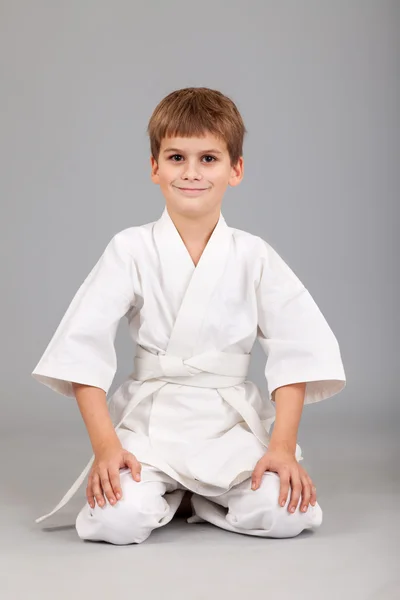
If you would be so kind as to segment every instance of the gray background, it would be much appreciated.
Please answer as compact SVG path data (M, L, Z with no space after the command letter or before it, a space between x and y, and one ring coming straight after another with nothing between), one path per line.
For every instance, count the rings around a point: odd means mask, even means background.
M237 598L255 591L271 598L392 600L400 591L395 565L400 529L397 505L399 482L398 304L399 88L399 1L192 1L146 2L77 0L65 2L3 0L0 4L1 118L2 288L2 351L0 524L1 528L0 593L2 598L134 597L174 599ZM339 339L348 382L342 394L304 410L298 438L305 458L303 463L317 485L324 521L319 530L286 540L264 539L230 533L208 525L189 525L178 519L153 533L144 544L121 547L80 541L73 521L84 500L84 486L67 507L39 526L33 521L56 504L89 459L92 450L76 404L37 384L30 375L79 286L117 230L158 219L164 206L161 190L150 181L149 145L145 130L154 106L171 90L189 86L205 86L221 90L236 102L249 132L244 145L245 176L240 186L228 189L221 208L228 224L261 236L272 244L309 289ZM133 348L123 320L116 339L119 367L111 393L132 370ZM265 358L257 345L249 376L262 387Z

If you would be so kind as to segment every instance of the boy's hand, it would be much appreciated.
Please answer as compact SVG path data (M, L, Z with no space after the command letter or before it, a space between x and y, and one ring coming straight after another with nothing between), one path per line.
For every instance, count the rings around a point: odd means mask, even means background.
M284 506L288 497L289 487L291 487L291 498L287 508L290 513L294 512L299 502L300 496L302 497L301 511L305 513L310 502L313 507L316 502L316 489L311 479L304 468L297 462L294 453L285 448L270 448L257 463L252 475L252 490L259 488L261 478L265 471L272 471L277 473L280 478L280 484L279 505Z
M89 505L94 509L96 499L98 505L101 507L105 506L104 494L112 505L122 498L119 470L123 468L127 467L131 470L133 479L140 482L141 465L133 454L123 448L118 439L103 449L95 453L95 459L89 474L86 494Z

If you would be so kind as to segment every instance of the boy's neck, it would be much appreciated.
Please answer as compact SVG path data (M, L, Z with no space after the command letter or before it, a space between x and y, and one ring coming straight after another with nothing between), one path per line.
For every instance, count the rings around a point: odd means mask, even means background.
M197 217L185 217L187 216L175 212L167 207L167 210L170 217L189 251L193 250L194 254L197 254L202 252L207 244L209 239L219 220L220 216L220 209L208 214Z

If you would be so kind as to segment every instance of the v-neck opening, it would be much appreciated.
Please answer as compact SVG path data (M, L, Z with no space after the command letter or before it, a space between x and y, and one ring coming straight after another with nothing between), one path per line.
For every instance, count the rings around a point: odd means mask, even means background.
M165 289L175 290L180 297L180 303L176 313L169 340L166 350L166 354L187 358L195 354L204 316L213 292L221 279L228 256L233 231L227 225L222 213L196 265L193 260L174 223L166 211L155 225L155 238L165 276Z
M193 272L197 270L204 255L213 239L214 234L220 225L224 218L221 212L220 213L219 218L206 244L196 265L193 260L188 249L185 244L183 239L178 230L174 222L168 212L166 207L162 216L171 222L170 223L178 239L181 246L190 262Z

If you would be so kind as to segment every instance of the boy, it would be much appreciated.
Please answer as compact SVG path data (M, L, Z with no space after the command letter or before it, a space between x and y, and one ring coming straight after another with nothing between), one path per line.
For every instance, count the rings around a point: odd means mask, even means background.
M76 398L95 453L84 471L52 512L36 520L43 520L66 504L89 473L85 503L75 522L80 539L105 541L115 544L139 543L172 519L186 490L190 490L193 515L188 522L206 521L233 532L266 537L291 537L322 524L322 513L312 479L301 465L301 447L295 442L303 405L328 398L343 390L346 380L337 340L309 292L274 249L264 239L227 225L220 209L226 187L238 185L243 177L242 143L246 130L236 105L220 92L206 88L187 88L171 92L155 109L148 126L151 148L151 178L159 186L167 203L159 221L125 229L116 234L76 294L32 375L39 381L62 394ZM117 368L114 343L118 322L126 315L132 339L137 343L133 373L114 393L107 406L106 397ZM270 396L264 399L256 384L246 379L252 347L257 338L267 355L265 371Z

